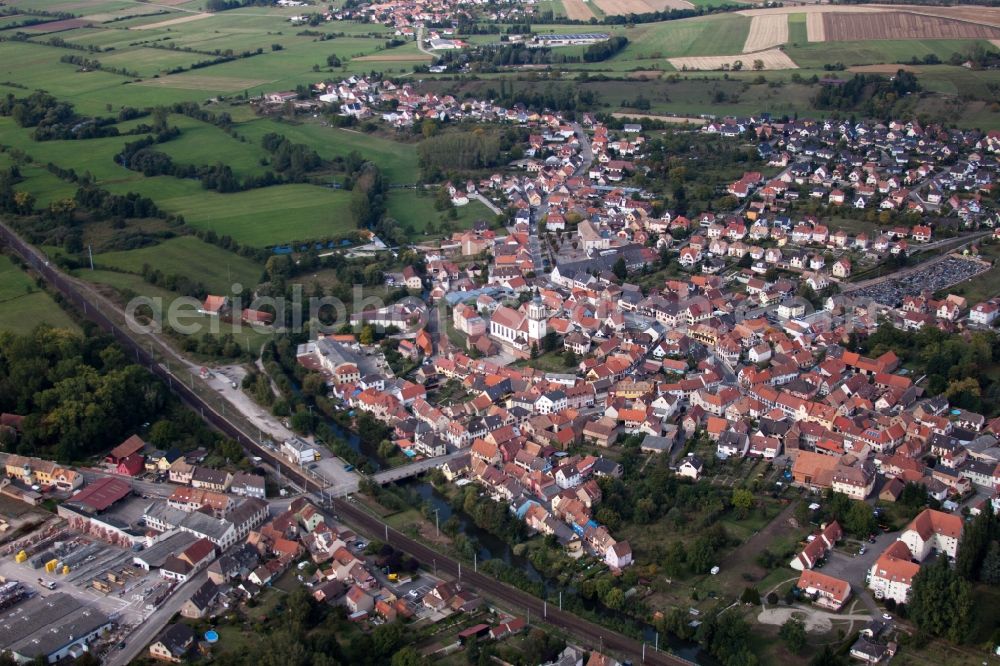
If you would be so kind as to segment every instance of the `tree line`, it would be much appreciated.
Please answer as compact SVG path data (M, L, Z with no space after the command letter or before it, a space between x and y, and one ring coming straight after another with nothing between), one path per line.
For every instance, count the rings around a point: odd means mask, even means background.
M65 463L74 462L103 452L141 429L144 423L153 423L150 430L156 445L175 446L187 449L204 446L212 450L222 440L182 406L159 380L144 368L129 361L127 354L110 338L87 322L83 336L41 325L27 335L0 334L0 410L24 416L23 431L18 439L8 433L2 443L5 451L53 458Z

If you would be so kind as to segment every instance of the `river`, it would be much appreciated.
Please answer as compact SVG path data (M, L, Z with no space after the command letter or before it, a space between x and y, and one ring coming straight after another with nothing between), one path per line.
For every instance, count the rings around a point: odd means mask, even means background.
M480 562L495 558L500 559L509 565L516 567L526 574L530 580L542 583L545 587L546 593L553 596L558 593L558 587L547 581L527 558L516 555L509 544L492 534L480 528L463 512L454 510L445 498L427 481L420 479L411 479L399 485L416 492L423 501L429 502L432 508L438 511L438 520L442 523L454 515L459 522L461 532L474 541L477 547L477 555ZM652 646L657 643L677 655L701 666L717 666L718 662L702 650L697 643L681 640L672 635L657 635L655 628L645 623L642 627L643 638ZM598 604L584 602L585 607L600 614L613 615L610 611Z

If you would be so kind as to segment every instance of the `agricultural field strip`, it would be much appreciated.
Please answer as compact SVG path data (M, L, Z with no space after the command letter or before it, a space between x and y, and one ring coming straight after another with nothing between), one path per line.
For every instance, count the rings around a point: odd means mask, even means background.
M591 0L607 15L621 15L633 13L646 13L671 9L691 9L694 5L684 0Z
M1000 38L1000 28L940 17L933 17L905 12L886 12L873 16L864 16L848 13L828 13L823 16L826 41L862 41L892 39L899 40L943 39L983 39Z
M788 14L776 14L764 16L753 16L751 23L749 33L743 47L743 52L748 53L765 50L788 42Z
M817 13L810 13L806 15L807 36L808 42L826 42L826 37L825 26L823 14Z
M779 49L768 50L744 55L702 56L669 58L668 61L679 71L688 70L715 70L724 69L727 64L730 70L737 61L741 62L744 69L752 69L754 60L760 60L763 65L762 69L767 70L795 69L799 66L783 51Z
M587 3L582 0L563 0L563 7L568 18L572 20L588 20L594 17L594 15Z
M201 13L197 14L192 14L157 22L134 26L128 29L139 31L157 29L204 19L212 17L214 14L206 13Z

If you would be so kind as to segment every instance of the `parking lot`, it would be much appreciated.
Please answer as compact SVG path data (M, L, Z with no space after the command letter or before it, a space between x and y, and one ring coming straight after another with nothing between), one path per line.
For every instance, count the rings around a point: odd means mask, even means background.
M969 279L988 269L989 266L981 262L956 256L950 256L938 262L899 278L889 280L850 292L853 298L869 298L883 305L897 307L901 305L904 296L915 296L926 290L934 292Z

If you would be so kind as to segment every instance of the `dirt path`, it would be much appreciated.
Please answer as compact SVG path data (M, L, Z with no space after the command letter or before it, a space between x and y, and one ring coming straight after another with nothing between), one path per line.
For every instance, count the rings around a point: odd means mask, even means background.
M729 571L735 569L762 577L766 575L767 571L756 564L757 557L781 533L792 528L790 520L794 513L797 502L793 501L786 507L765 527L753 535L724 559L721 566L723 570Z
M833 620L850 621L853 629L853 622L868 622L872 617L868 614L838 614L812 608L794 607L779 607L777 608L767 608L761 611L756 619L763 624L782 625L790 618L794 617L803 621L807 632L814 633L826 633L831 631Z

